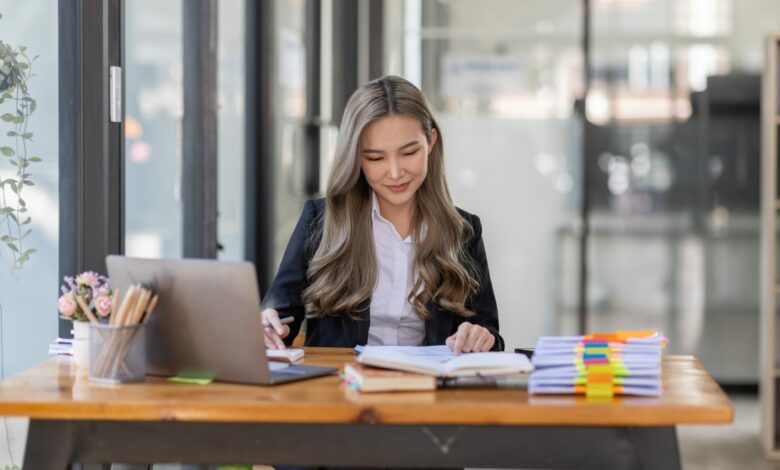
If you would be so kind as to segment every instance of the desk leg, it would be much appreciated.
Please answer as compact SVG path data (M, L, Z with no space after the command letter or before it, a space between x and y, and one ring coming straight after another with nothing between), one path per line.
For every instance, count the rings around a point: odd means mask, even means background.
M74 449L74 431L68 421L49 421L31 420L29 424L25 454L22 469L37 469L68 470L70 466L70 458Z
M627 428L628 440L635 452L637 464L636 468L647 469L652 469L656 468L660 469L677 470L681 469L680 457L676 431L675 427L656 428L649 427L645 428Z

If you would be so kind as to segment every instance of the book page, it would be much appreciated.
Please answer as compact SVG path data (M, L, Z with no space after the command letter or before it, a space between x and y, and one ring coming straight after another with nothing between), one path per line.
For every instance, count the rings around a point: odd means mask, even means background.
M476 353L465 353L448 360L445 366L447 372L453 372L467 369L488 371L491 369L513 369L519 372L530 372L533 368L529 360L525 355L505 352L480 352Z

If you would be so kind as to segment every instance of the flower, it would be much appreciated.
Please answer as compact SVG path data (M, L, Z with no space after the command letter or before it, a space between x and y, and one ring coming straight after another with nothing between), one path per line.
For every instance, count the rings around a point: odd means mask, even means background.
M94 302L95 308L97 312L100 316L104 317L108 316L111 312L112 304L112 300L109 296L101 295L96 298Z
M99 284L100 280L100 276L96 273L91 271L86 271L76 277L76 284L80 286L84 286L95 287Z
M113 302L113 296L108 278L92 271L86 271L74 277L68 276L63 277L64 283L61 287L62 294L58 301L58 309L64 318L76 321L89 321L88 315L82 310L82 305L87 308L98 318L105 319L110 316Z
M58 301L58 309L60 313L67 317L71 317L76 311L78 306L75 298L73 294L69 292L67 292L60 297Z

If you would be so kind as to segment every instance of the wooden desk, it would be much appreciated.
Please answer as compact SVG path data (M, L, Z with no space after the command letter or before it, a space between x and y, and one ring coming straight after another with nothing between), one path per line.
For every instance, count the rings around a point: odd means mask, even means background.
M160 378L148 377L145 383L114 386L92 384L83 376L76 376L68 358L54 358L0 383L0 414L31 418L24 469L66 469L69 462L134 462L251 463L347 466L383 466L441 468L466 466L556 468L564 467L609 468L680 468L675 424L724 424L732 421L732 407L727 397L695 358L688 356L665 356L662 398L626 397L595 401L573 396L531 396L520 390L446 390L435 392L360 394L340 387L337 375L271 387L216 383L206 386L170 383ZM338 366L354 358L350 349L307 348L305 363Z

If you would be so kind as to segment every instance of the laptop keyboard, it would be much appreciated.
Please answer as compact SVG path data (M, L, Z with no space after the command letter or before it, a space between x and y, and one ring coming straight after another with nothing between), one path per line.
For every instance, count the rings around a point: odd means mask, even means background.
M269 366L269 370L274 371L279 371L290 367L290 364L282 362L276 361L270 361L268 362Z

